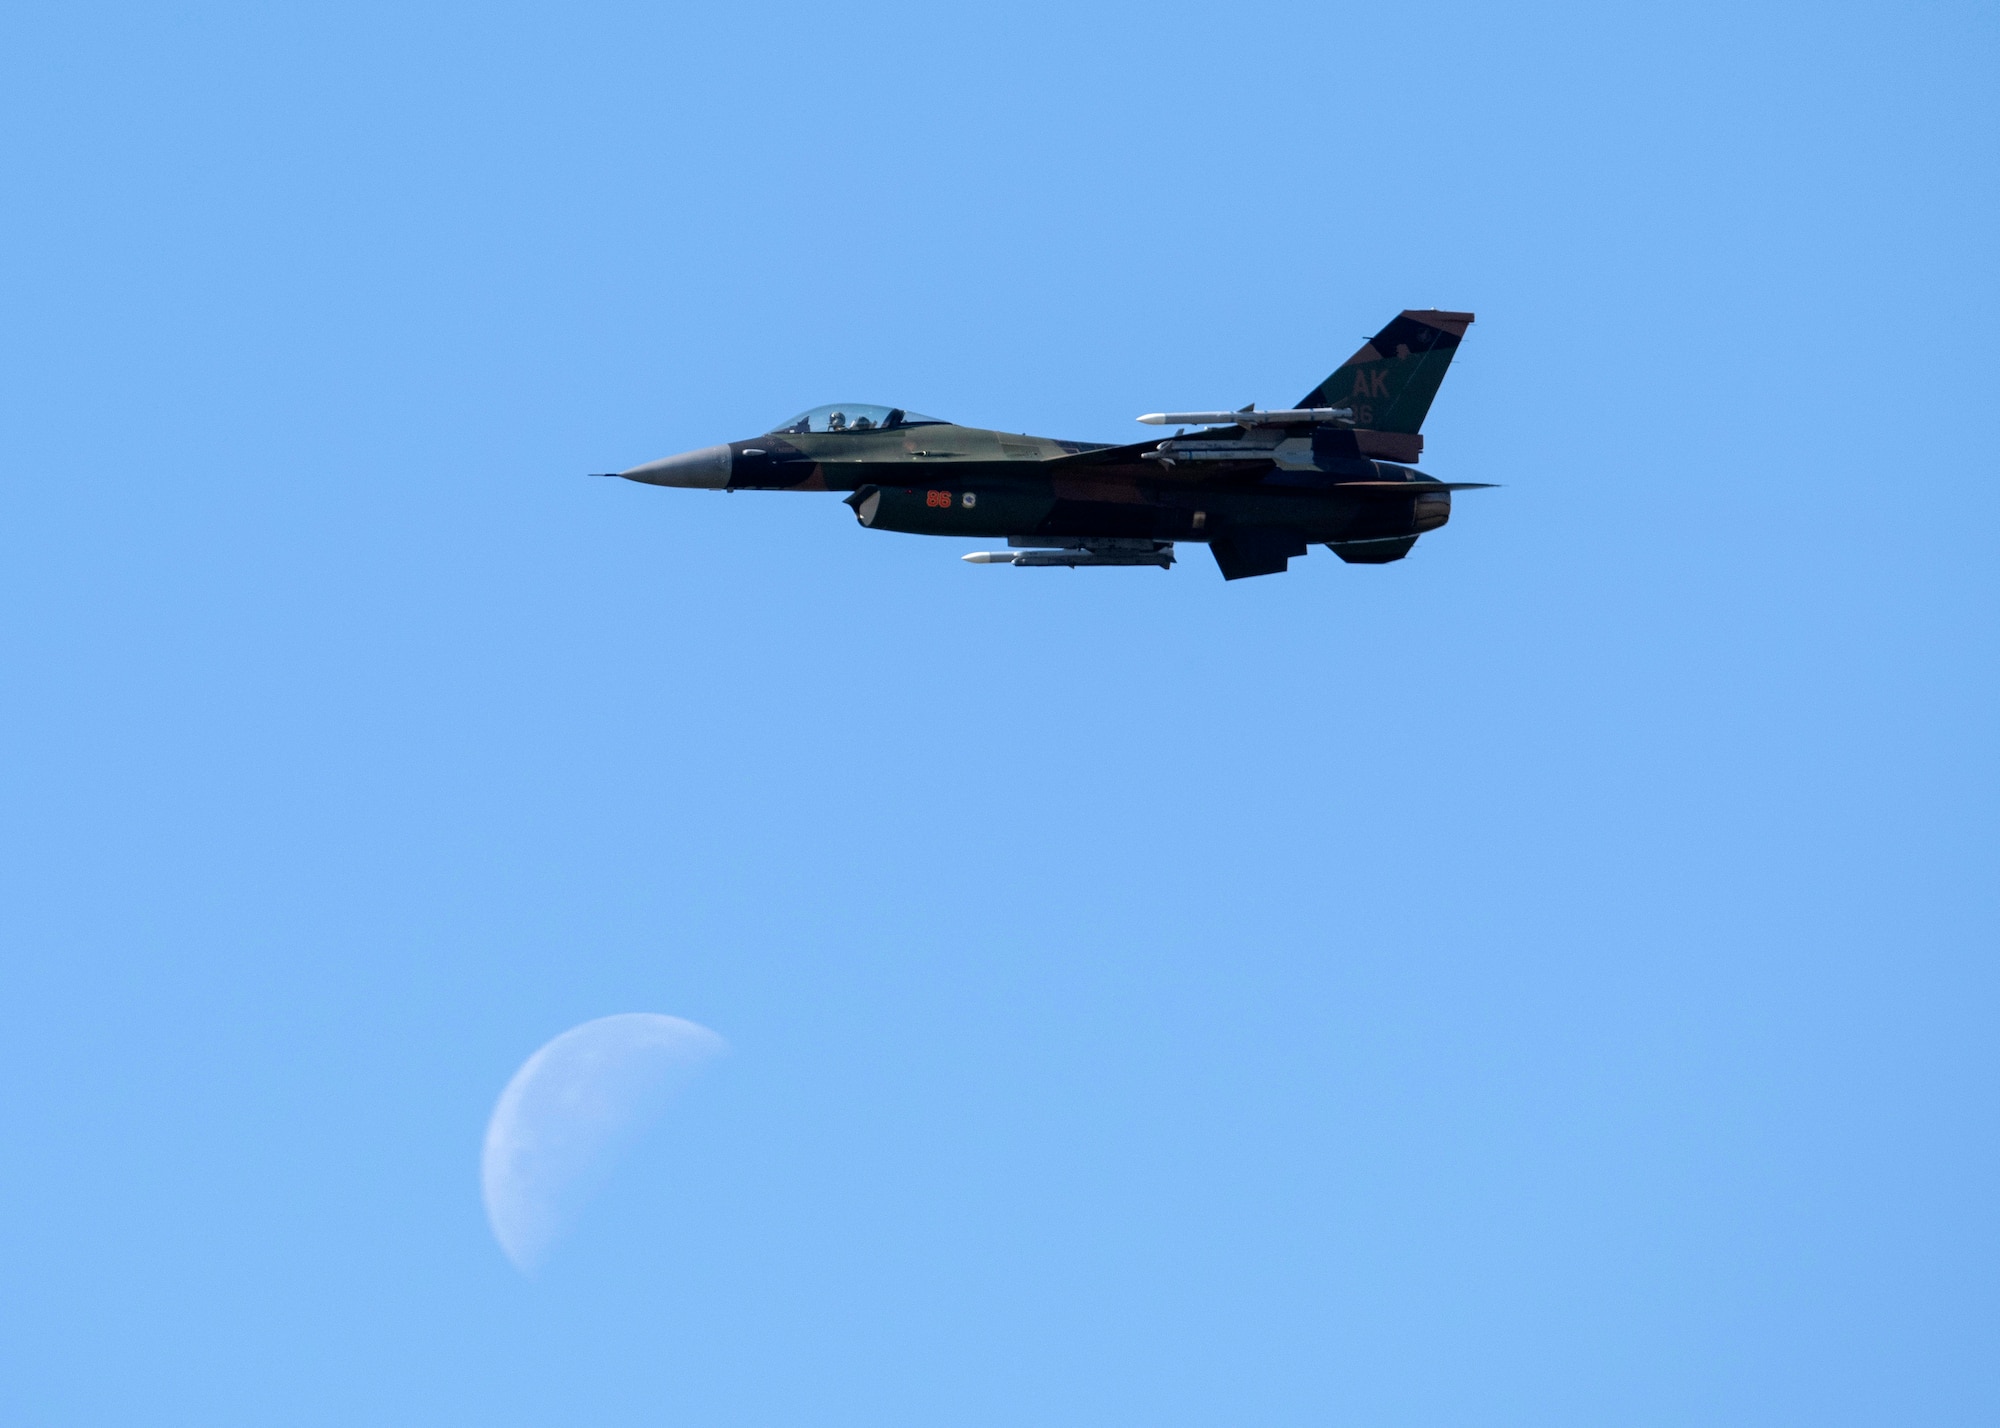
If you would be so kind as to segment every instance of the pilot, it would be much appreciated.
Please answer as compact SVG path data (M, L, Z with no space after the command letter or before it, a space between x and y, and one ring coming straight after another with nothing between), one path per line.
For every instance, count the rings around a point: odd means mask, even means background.
M864 415L855 419L851 429L856 431L873 429L874 424L872 420Z
M836 411L829 415L827 430L831 432L843 431L847 429L847 422L844 412Z

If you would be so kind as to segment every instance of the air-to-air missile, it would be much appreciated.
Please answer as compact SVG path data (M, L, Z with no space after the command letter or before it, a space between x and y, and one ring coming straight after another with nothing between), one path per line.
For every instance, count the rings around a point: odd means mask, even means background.
M1420 536L1448 522L1452 492L1490 483L1440 481L1413 467L1424 451L1420 427L1473 314L1433 310L1405 310L1293 408L1149 413L1137 419L1146 425L1180 427L1172 436L1123 445L1061 440L966 427L899 408L849 402L816 407L758 437L711 446L610 474L653 485L730 490L842 491L862 527L919 534L1005 538L1010 548L963 555L969 563L1021 566L1173 566L1176 541L1206 542L1227 580L1281 572L1311 544L1324 544L1348 563L1381 564L1405 558Z
M1044 536L1040 537L1010 537L1010 545L1022 549L974 552L960 558L973 564L1010 564L1023 567L1042 566L1145 566L1170 567L1175 561L1172 542L1143 539Z

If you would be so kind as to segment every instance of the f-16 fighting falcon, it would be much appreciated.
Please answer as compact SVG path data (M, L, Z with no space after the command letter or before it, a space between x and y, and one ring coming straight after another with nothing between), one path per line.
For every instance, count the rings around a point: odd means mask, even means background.
M1404 559L1420 536L1448 522L1452 492L1491 483L1439 481L1412 467L1423 450L1422 423L1473 313L1408 309L1292 408L1150 413L1140 423L1182 428L1170 436L1121 446L1062 440L965 427L900 408L849 402L813 408L759 437L712 446L609 474L659 486L736 490L844 491L861 525L872 530L1007 540L1009 549L965 555L974 564L1171 567L1176 541L1206 542L1226 580L1285 572L1290 559L1323 542L1346 563L1381 564Z

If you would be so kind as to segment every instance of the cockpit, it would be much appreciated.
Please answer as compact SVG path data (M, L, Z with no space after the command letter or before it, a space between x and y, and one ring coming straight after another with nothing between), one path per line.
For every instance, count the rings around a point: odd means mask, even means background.
M860 403L844 403L816 407L773 429L771 435L852 432L946 423L940 419L901 409Z

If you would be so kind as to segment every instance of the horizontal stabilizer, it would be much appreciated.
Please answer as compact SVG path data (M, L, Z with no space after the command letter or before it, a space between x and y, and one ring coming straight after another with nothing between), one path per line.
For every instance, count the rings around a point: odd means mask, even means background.
M1331 543L1327 547L1346 563L1385 564L1400 560L1406 557L1419 538L1415 535L1389 538Z

